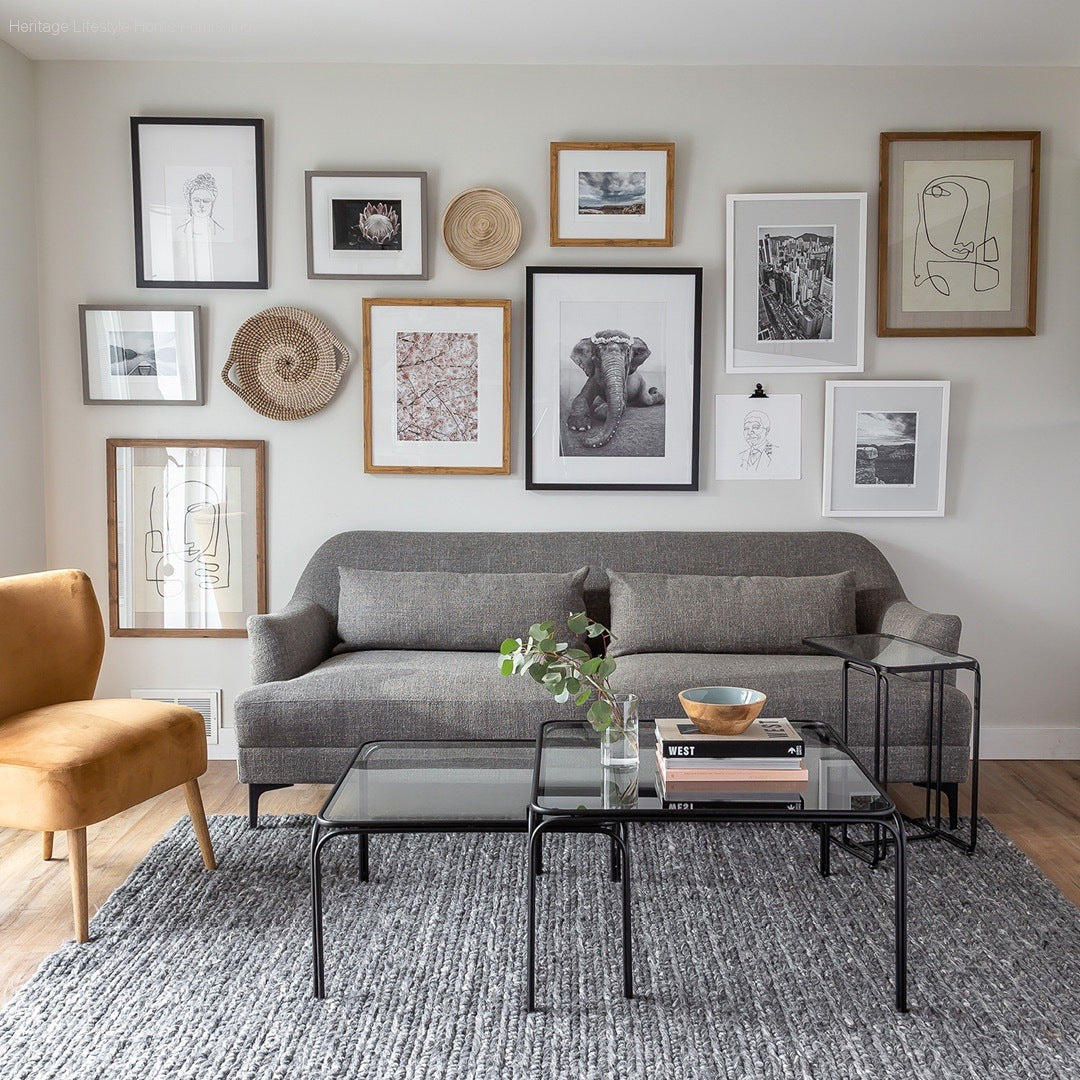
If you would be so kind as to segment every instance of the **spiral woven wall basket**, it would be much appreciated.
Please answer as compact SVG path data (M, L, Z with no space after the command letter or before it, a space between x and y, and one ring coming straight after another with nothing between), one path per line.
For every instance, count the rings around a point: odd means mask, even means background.
M463 191L451 201L444 212L442 223L443 238L449 252L458 262L472 269L489 269L503 264L513 256L521 242L522 228L519 213L510 199L497 190L479 187Z
M254 410L272 419L289 421L308 417L324 408L332 398L350 361L350 352L320 319L300 308L281 306L269 308L247 319L239 328L233 340L228 359L221 372L222 380Z

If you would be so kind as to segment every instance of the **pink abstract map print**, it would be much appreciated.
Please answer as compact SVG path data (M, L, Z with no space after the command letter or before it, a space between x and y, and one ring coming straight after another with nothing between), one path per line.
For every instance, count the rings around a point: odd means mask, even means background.
M398 332L396 339L397 441L448 442L478 442L478 334L463 332Z

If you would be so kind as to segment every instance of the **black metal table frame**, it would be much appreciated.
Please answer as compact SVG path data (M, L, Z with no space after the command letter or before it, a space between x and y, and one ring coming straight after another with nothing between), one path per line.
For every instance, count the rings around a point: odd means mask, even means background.
M536 955L536 879L541 871L540 847L544 833L551 831L596 832L608 835L621 856L623 969L624 997L633 999L631 905L631 872L628 827L629 823L780 823L817 826L820 834L818 869L822 876L830 875L830 832L833 827L869 826L889 832L895 859L894 894L894 944L896 1007L899 1012L908 1012L906 861L906 834L903 818L882 787L826 724L805 725L829 730L831 742L850 756L874 784L886 806L878 810L792 811L777 809L683 810L663 808L649 809L552 809L537 804L544 728L566 721L543 721L538 732L529 820L528 854L527 1010L535 1011Z
M526 832L529 820L523 803L521 818L436 821L429 819L397 818L391 821L371 821L344 823L328 820L323 816L357 761L367 757L380 746L392 745L396 747L407 745L406 741L375 740L362 745L325 801L312 826L310 863L312 918L313 982L314 996L318 999L325 999L325 970L323 932L322 873L321 858L324 847L331 841L343 836L358 836L358 876L361 884L369 880L369 833L481 833ZM466 746L505 746L509 744L528 744L529 740L500 740L458 739L438 741Z
M981 671L977 659L956 653L957 661L944 664L890 666L844 655L842 670L842 708L843 740L847 743L849 722L849 676L852 668L875 678L874 746L873 763L874 778L885 788L889 781L889 677L921 673L929 673L929 704L927 726L927 751L924 816L920 819L903 814L903 821L919 830L907 840L943 839L971 856L976 850L978 822L980 715L981 711ZM942 828L943 758L943 717L945 676L948 671L971 670L974 679L973 696L970 834L967 842ZM870 842L852 842L845 833L831 841L874 866L882 859L884 839L876 828ZM950 794L950 826L955 827L957 794ZM935 794L936 798L931 824L931 805ZM919 643L891 635L898 640L915 644Z

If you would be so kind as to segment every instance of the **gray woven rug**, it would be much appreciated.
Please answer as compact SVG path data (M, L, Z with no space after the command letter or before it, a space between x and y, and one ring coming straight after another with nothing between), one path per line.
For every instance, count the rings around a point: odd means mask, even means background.
M267 827L250 833L239 816L210 820L221 866L215 874L201 873L197 848L186 819L163 839L92 921L90 946L67 945L50 957L0 1017L0 1073L5 1079L58 1077L161 1078L515 1077L782 1078L1075 1078L1080 1072L1077 1019L1080 954L1079 912L1004 838L986 826L974 860L940 844L912 844L910 866L912 1014L893 1012L890 867L871 871L837 852L830 880L815 873L816 837L807 830L781 826L641 828L634 833L637 1001L621 999L617 888L606 877L606 848L598 837L557 836L548 841L548 874L541 881L540 1013L523 1013L525 860L521 835L377 837L372 842L372 883L355 884L355 842L344 839L329 847L326 931L329 999L311 999L306 818L266 818Z

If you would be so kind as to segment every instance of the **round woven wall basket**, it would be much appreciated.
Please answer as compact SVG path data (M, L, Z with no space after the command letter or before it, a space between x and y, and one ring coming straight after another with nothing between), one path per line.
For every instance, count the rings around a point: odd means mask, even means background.
M473 188L460 193L447 206L442 219L443 238L449 252L461 264L474 269L489 269L503 264L513 256L521 242L522 228L519 213L510 199L499 191L488 188Z
M299 307L271 307L247 319L237 331L221 374L224 382L254 410L272 419L289 421L308 417L322 410L332 398L350 361L349 351L321 320Z

